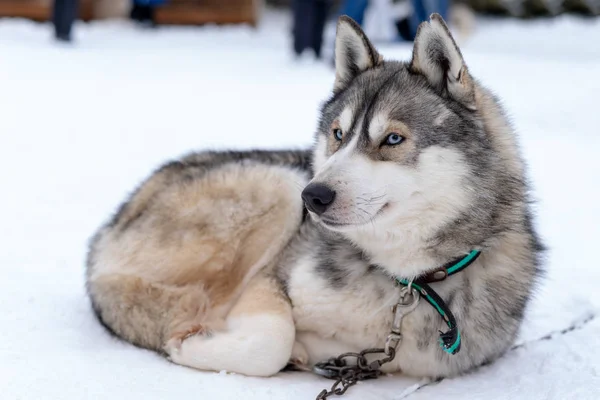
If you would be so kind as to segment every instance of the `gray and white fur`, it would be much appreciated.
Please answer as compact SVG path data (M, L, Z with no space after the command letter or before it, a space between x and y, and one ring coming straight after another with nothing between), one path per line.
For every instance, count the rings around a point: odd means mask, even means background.
M511 346L522 323L524 312L540 274L543 249L533 227L524 163L513 130L496 98L472 77L444 21L436 14L418 30L411 62L385 61L354 21L344 16L339 19L336 40L336 75L332 97L324 103L311 155L303 152L198 153L162 167L137 190L114 217L93 239L88 262L88 291L100 320L118 335L138 345L163 352L176 363L206 370L226 370L255 376L271 376L290 362L307 367L343 352L383 346L392 323L390 307L398 301L399 292L392 277L413 279L476 249L482 255L465 270L431 286L453 311L462 335L461 352L447 355L438 344L439 331L446 325L432 307L423 301L402 322L402 339L395 358L383 370L421 377L452 377L495 359ZM303 218L302 201L309 212Z

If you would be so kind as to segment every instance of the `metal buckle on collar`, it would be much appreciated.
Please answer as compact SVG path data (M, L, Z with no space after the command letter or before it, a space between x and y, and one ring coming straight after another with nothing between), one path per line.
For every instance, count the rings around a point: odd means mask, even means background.
M387 336L384 349L386 354L390 354L392 349L395 351L402 339L401 328L403 318L414 310L417 306L419 302L420 296L418 291L411 287L405 287L401 289L400 296L397 304L392 307L392 311L394 312L394 317L390 334Z

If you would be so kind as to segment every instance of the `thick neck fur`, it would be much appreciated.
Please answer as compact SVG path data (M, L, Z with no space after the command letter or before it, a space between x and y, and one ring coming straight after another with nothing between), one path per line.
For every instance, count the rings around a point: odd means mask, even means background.
M436 249L431 249L431 239L439 227L438 223L426 223L432 219L422 218L410 221L404 218L401 220L397 220L385 227L379 226L368 226L353 232L347 232L342 234L356 246L367 254L372 264L376 264L391 275L410 279L422 274L446 262L471 250L465 246L447 254L442 254Z

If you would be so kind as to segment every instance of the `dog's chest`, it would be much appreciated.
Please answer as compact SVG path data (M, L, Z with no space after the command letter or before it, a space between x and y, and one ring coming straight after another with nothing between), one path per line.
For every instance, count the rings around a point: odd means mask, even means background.
M378 272L370 272L367 265L350 265L346 272L333 268L331 275L319 264L320 260L310 256L306 256L292 264L288 285L288 291L293 307L293 313L299 340L306 348L312 363L334 355L341 351L358 351L371 347L382 347L391 327L393 316L391 308L398 300L399 290L390 279Z

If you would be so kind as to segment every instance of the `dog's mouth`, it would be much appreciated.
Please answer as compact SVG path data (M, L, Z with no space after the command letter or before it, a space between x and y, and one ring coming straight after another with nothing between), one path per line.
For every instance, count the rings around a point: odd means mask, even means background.
M363 221L355 222L349 222L337 221L326 217L313 215L313 217L317 219L317 221L321 223L328 228L335 230L340 229L358 227L369 225L387 209L390 203L385 203L379 210L367 219Z

